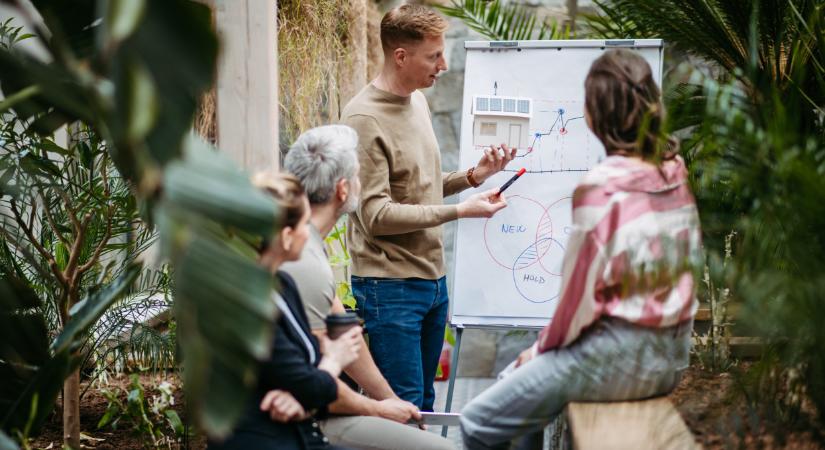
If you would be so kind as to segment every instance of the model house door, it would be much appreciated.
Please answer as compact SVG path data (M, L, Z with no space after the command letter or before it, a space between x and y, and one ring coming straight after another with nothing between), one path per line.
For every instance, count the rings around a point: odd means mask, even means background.
M512 148L522 148L521 137L521 124L510 124L509 128L509 132L508 145Z

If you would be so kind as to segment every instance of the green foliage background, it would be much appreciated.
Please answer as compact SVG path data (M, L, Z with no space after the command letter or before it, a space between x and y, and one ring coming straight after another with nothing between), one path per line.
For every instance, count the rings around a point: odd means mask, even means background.
M619 0L601 4L603 18L592 22L591 29L605 37L661 37L671 49L671 70L665 84L670 130L682 137L682 152L688 162L700 210L711 277L715 285L728 289L733 302L742 305L736 317L741 332L761 338L765 346L761 361L740 377L742 390L755 413L788 422L815 420L825 424L825 351L825 303L821 294L825 277L825 197L825 35L825 4L813 1L744 1L700 0L677 1ZM726 236L731 250L729 261L725 264Z
M666 45L666 71L663 96L668 110L667 129L681 139L681 151L689 166L693 188L699 204L708 263L706 296L722 296L741 306L736 317L738 331L761 338L764 348L761 360L737 379L753 413L777 419L779 423L825 422L825 301L822 293L825 282L825 154L825 4L810 0L596 0L598 12L582 14L577 36L606 39L662 38ZM506 11L500 3L463 0L441 9L491 39L505 40L537 35L521 31L535 20L514 4Z
M267 355L276 308L269 299L272 277L256 264L256 255L250 244L277 230L278 212L273 202L251 185L246 174L209 146L190 135L197 101L213 82L218 46L208 6L189 0L80 0L74 1L36 0L32 2L43 20L42 24L21 11L19 15L33 27L35 38L47 49L45 61L15 48L0 48L0 86L5 96L0 113L10 113L26 124L26 132L46 137L61 126L79 122L99 136L108 159L123 178L144 219L159 230L162 250L172 265L171 278L178 339L184 365L183 377L192 416L209 436L226 436L239 416L257 376L256 360ZM70 340L58 340L62 345L39 349L39 359L30 365L28 389L40 394L40 411L49 410L67 368L76 367L80 357ZM107 301L94 301L94 295L76 312L67 327L86 327L110 307L115 294L102 289ZM16 320L33 306L26 291L7 284L10 302L4 311ZM31 403L17 402L3 414L27 420ZM0 173L0 190L4 191L15 183L6 171ZM116 285L126 290L133 284L135 271ZM59 371L48 372L60 357ZM20 352L21 346L5 348L9 352ZM37 378L52 382L36 385ZM2 421L4 430L12 422ZM73 153L64 157L75 161Z

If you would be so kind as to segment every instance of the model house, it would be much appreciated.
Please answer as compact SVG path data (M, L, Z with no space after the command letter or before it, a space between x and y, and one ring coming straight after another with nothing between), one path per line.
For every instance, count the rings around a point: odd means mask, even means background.
M500 145L504 143L511 147L524 149L529 145L529 135L530 121L532 114L532 100L527 98L499 96L480 96L473 96L473 106L472 111L474 119L473 132L473 145L478 146Z

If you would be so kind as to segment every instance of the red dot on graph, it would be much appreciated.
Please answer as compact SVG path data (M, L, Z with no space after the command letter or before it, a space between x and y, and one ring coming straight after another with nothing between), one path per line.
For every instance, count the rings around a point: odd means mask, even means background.
M566 128L561 128L559 132L561 133L559 134L565 135L563 134L567 134L567 132Z

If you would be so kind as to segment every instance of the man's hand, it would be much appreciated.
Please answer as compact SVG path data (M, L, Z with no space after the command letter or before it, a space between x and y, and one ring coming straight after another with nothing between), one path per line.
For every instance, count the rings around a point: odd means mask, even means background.
M337 377L343 369L356 360L361 346L361 341L362 327L356 326L351 328L334 340L330 340L327 336L323 336L319 339L323 353L323 357L317 368L329 372L333 377Z
M394 398L377 401L377 407L376 414L380 417L402 423L407 423L411 418L417 421L421 419L421 415L417 407L409 402Z
M273 421L285 423L292 421L298 421L306 419L308 416L301 405L289 392L278 390L272 390L266 393L260 405L261 411L268 412Z
M498 194L498 187L484 192L475 194L469 197L465 200L457 205L459 218L487 218L491 217L497 212L507 206L506 201L503 196Z
M473 172L473 177L478 183L482 183L491 176L505 168L510 161L516 156L517 148L509 148L504 143L499 147L495 146L491 146L484 151L484 155L476 166Z

